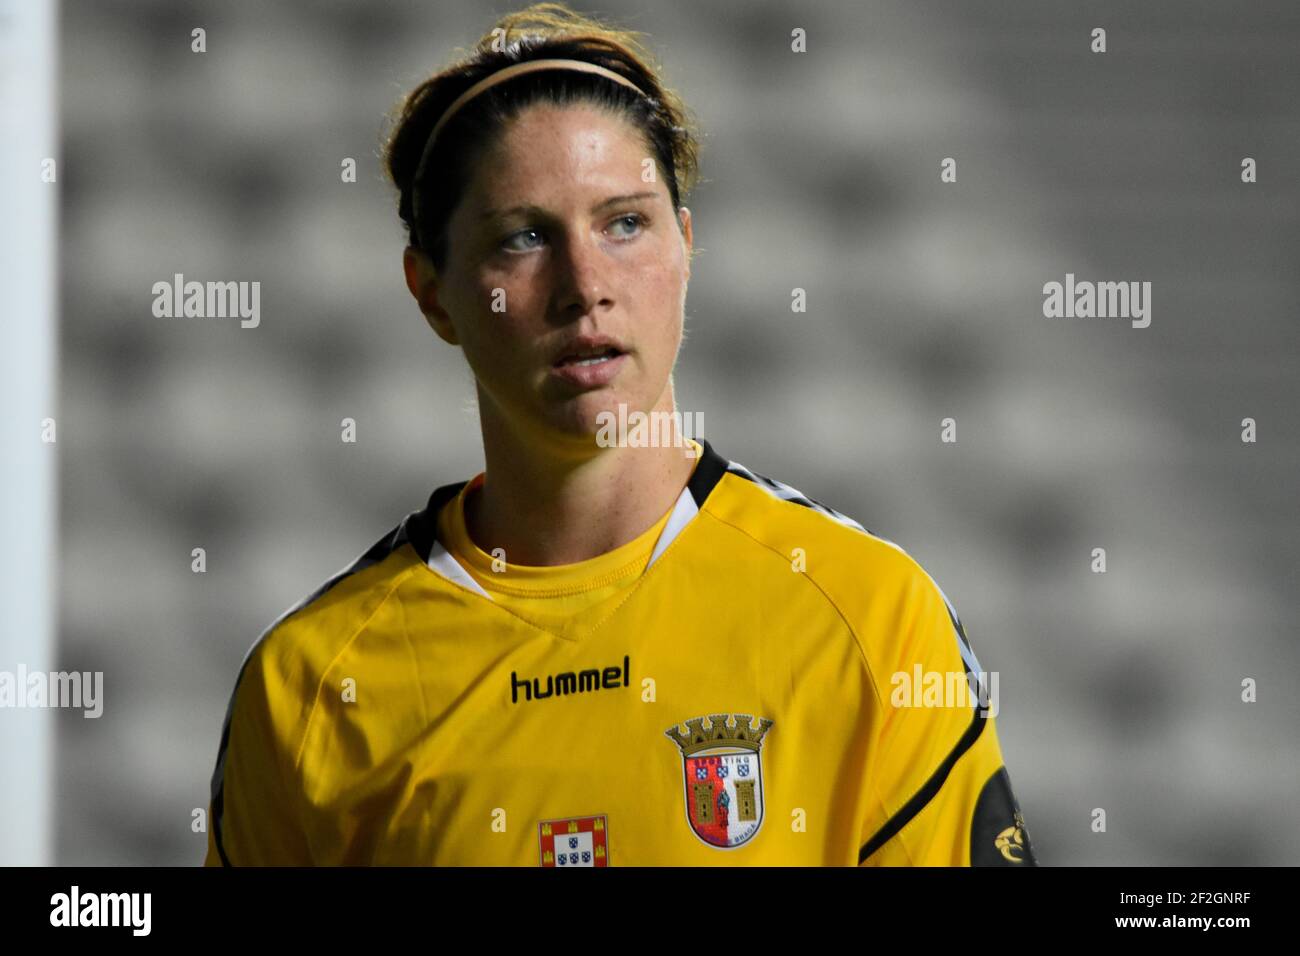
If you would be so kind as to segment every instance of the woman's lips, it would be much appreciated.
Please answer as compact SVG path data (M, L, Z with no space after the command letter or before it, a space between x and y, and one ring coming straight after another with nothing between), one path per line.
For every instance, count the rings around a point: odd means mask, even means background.
M604 358L591 364L581 364L581 360L575 359L564 360L552 366L551 375L569 384L582 388L596 388L607 384L613 380L620 370L628 356L628 353L620 353L611 357Z

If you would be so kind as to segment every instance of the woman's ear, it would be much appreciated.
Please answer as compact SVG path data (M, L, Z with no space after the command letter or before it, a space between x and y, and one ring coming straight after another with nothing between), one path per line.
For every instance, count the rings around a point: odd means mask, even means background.
M681 206L678 212L679 221L681 225L686 249L686 279L690 279L690 269L693 256L693 235L691 211L685 206Z
M445 341L454 345L460 344L454 326L446 310L438 302L438 277L430 259L423 251L408 245L404 251L403 266L407 286L430 327Z

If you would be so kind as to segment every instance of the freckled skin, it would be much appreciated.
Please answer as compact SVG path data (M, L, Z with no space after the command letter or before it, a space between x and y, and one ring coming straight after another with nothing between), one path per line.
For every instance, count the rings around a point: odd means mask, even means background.
M651 151L635 128L617 116L590 107L538 105L521 112L479 160L471 183L449 222L449 257L425 317L445 341L461 345L477 380L484 427L514 430L518 439L561 447L573 440L588 446L598 427L597 413L626 403L629 410L674 410L671 373L681 343L683 310L690 267L690 212L682 209L680 224L657 168L654 182L643 182L642 171ZM549 376L554 350L577 333L609 335L621 341L629 354L616 378L606 385L587 391ZM542 210L482 220L485 211L529 204ZM653 198L618 203L592 211L608 197L653 192ZM506 312L492 311L496 289L503 290ZM640 213L649 219L644 224L625 217Z

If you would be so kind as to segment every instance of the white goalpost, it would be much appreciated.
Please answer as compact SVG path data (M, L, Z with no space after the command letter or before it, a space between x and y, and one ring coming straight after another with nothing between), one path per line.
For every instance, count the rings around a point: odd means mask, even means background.
M55 665L54 591L58 415L56 386L57 300L56 290L58 165L56 72L57 62L57 6L54 0L0 0L0 217L0 430L0 525L4 538L0 561L0 685L8 675L9 699L26 691L14 685L17 673L50 672ZM0 707L0 865L42 866L53 863L52 823L54 710L7 705Z

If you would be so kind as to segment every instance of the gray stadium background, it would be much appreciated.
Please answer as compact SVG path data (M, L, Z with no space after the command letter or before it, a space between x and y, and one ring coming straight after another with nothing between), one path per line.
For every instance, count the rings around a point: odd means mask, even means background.
M595 9L645 32L706 131L702 185L691 198L698 247L677 384L681 409L704 413L704 433L721 452L843 511L912 552L958 607L984 667L1001 672L1000 741L1043 864L1300 864L1296 593L1297 236L1300 10L1294 3L941 3L605 2ZM382 117L398 97L513 6L463 2L197 3L65 2L61 16L60 467L57 668L105 671L105 716L58 715L55 862L70 864L191 864L204 855L190 812L204 806L224 710L243 653L271 619L355 556L438 486L481 469L480 437L463 359L429 333L402 284L400 227L377 160ZM191 279L261 281L262 322L153 318L151 284L180 273ZM1080 279L1152 282L1152 323L1042 317L1042 285L1070 272ZM1109 53L1088 52L1092 27L1107 28ZM1260 182L1240 183L1241 157L1257 158ZM808 30L809 53L788 52L793 27ZM1243 677L1260 680L1259 703L1240 702ZM957 418L958 443L940 444L939 421ZM339 442L341 418L357 419L358 444ZM809 312L790 314L791 288L807 289ZM957 158L959 182L940 184L940 161ZM358 183L340 183L342 158L358 160ZM1092 548L1107 548L1108 573L1089 571ZM1259 442L1241 443L1242 418L1258 420ZM191 573L192 548L207 549L208 573ZM190 29L202 26L208 52L190 53ZM1107 809L1107 833L1090 832L1094 807Z

